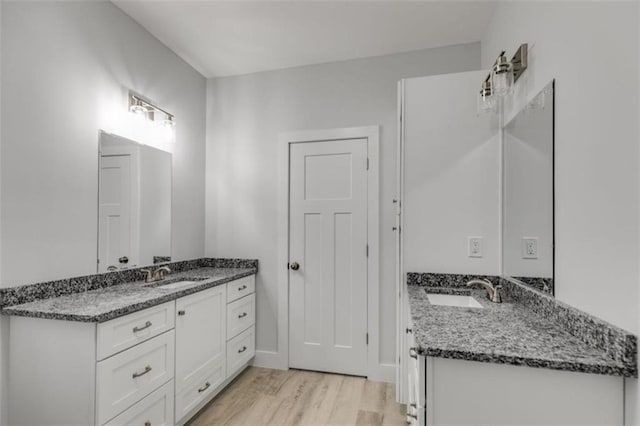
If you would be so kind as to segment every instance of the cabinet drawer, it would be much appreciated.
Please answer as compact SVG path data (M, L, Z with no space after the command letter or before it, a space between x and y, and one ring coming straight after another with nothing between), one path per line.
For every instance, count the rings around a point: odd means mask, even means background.
M232 375L255 355L255 327L251 325L251 327L234 338L227 342L227 377Z
M97 363L97 424L103 424L135 403L143 398L166 382L173 378L175 338L173 329L114 356Z
M212 394L225 380L225 371L224 362L214 369L201 376L198 381L192 383L176 394L175 403L175 423L178 423L195 408L202 402L208 399Z
M103 323L98 324L97 333L97 359L101 360L160 334L174 327L175 316L174 316L175 302L172 301L137 312Z
M250 294L250 295L232 302L227 305L227 340L229 340L255 323L255 294Z
M173 381L170 381L130 408L110 421L104 426L125 426L132 425L169 426L173 425L174 413L174 394L173 389L174 385Z
M237 280L232 281L227 284L227 301L228 303L238 299L254 292L255 290L255 274L250 276L244 277Z

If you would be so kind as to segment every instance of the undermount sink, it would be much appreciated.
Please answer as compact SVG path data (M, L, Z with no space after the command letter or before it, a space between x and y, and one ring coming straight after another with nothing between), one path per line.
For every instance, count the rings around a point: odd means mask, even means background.
M160 287L164 289L175 289L195 284L196 283L204 280L207 278L193 278L189 277L191 278L180 279L162 280L147 284L144 285L144 287Z
M428 292L427 297L429 301L432 305L445 306L459 307L474 308L484 308L474 297L465 295L457 295L435 294L429 294Z

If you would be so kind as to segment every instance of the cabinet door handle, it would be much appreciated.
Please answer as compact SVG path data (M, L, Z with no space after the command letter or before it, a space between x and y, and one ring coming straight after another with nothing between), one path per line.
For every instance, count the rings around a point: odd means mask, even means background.
M240 287L239 286L238 291L240 291L245 290L247 287L247 285L244 285Z
M144 424L144 426L150 426L152 425L150 421L147 420Z
M178 313L179 316L184 316L186 313L186 311L184 310L179 310Z
M203 387L198 389L199 394L200 393L203 392L209 388L210 386L210 382L206 382L204 387L203 385Z
M244 346L242 348L238 350L238 353L242 353L248 349L246 348L248 347Z
M142 376L148 373L152 370L152 367L148 365L147 365L144 370L143 372L135 372L132 374L132 378L134 379Z
M245 312L241 313L243 314L238 315L239 320L240 319L243 318L247 316L247 313Z
M152 325L151 321L146 321L145 325L141 327L139 327L137 326L133 328L133 332L136 333L140 331L144 330L152 326Z
M417 359L418 357L416 350L416 348L410 348L409 354L411 358Z
M405 330L407 334L408 334L412 333L412 329L410 328L406 328L406 330Z

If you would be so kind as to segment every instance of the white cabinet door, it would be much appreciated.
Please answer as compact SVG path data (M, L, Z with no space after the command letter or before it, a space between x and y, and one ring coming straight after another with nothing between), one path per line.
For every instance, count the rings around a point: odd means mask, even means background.
M224 369L226 352L226 285L222 285L181 298L176 301L176 378L176 393L200 380L204 376L218 368ZM216 388L220 383L210 383L210 388Z

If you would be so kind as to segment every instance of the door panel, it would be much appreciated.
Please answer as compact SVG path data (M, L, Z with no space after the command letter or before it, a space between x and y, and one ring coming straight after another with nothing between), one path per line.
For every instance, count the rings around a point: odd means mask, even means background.
M132 183L133 179L130 155L119 155L117 156L102 156L100 162L99 215L99 259L98 272L105 272L109 266L120 266L119 258L128 257L131 261L130 265L135 265L135 255L132 249Z
M354 139L290 144L290 263L297 262L300 268L289 272L290 294L290 367L358 375L366 375L367 356L366 345L367 320L367 139Z

